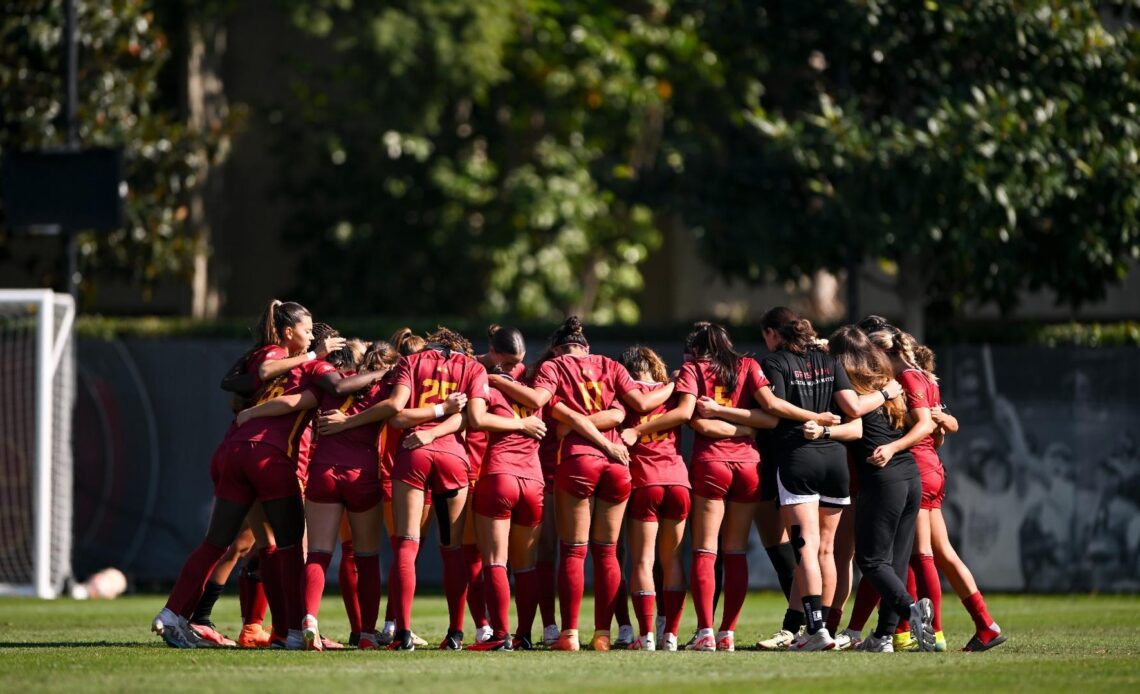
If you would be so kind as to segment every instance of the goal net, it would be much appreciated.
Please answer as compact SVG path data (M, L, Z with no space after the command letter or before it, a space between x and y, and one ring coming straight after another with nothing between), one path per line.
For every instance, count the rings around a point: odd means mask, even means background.
M75 350L71 332L76 310L71 296L44 290L0 290L0 594L21 594L49 598L58 597L71 573L72 503L72 415L75 402Z

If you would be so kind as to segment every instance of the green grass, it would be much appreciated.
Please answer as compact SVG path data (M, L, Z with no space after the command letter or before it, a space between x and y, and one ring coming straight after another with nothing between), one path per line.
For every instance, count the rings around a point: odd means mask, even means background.
M750 690L778 686L787 691L830 689L836 693L857 690L1129 690L1140 685L1140 601L1137 597L1071 596L992 596L989 609L1012 640L986 654L949 653L876 655L859 653L777 654L755 652L719 653L459 653L422 650L412 653L366 652L313 653L218 650L175 651L147 632L149 622L164 600L155 596L137 596L109 602L38 601L0 598L0 691L183 690L308 691L321 694L394 688L401 694L412 691L500 691L634 690L664 692ZM742 644L777 627L783 612L782 598L765 593L750 595L737 633ZM430 641L440 638L446 625L446 607L441 597L429 596L417 600L415 629ZM944 629L953 648L962 647L973 629L961 605L947 595ZM322 627L333 637L346 637L347 626L339 600L334 595L324 601ZM219 627L232 634L237 630L237 600L227 595L214 611ZM583 606L583 617L593 614L589 599Z

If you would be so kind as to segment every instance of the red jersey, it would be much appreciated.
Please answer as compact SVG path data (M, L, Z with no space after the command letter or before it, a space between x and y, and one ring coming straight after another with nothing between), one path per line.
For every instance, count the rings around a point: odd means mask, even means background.
M488 447L488 432L483 431L467 430L465 442L470 464L472 481L477 479ZM526 368L522 363L518 364L506 375L515 380L519 380L525 372ZM488 410L490 407L490 401L488 401Z
M577 356L568 354L546 361L536 375L534 387L543 389L552 394L551 407L560 402L564 403L574 411L586 416L609 409L616 399L638 388L625 368L613 360L600 355ZM571 431L562 442L561 455L600 455L601 451L578 433ZM602 434L611 441L620 442L619 434L615 429Z
M305 410L280 416L255 418L235 429L231 435L231 440L267 443L278 448L291 458L299 463L299 468L307 463L307 446L311 434L309 427L315 410ZM299 366L265 384L258 396L257 405L277 397L301 393L308 388L313 379L322 374L335 371L335 367L322 360L313 360Z
M379 477L381 481L390 480L397 448L400 442L400 431L386 422L381 428L378 439L379 469ZM384 391L379 400L386 399L391 393L395 373L393 369L385 375L380 384Z
M562 439L558 435L559 422L552 415L553 403L542 409L541 416L547 428L547 433L540 443L538 454L543 473L545 479L553 479L557 467L559 451Z
M435 349L427 350L401 358L393 380L394 386L405 386L411 393L408 406L415 408L443 404L450 395L457 392L464 392L469 399L487 399L489 389L486 370L479 362L461 353L453 352L446 356L443 352ZM462 438L458 432L437 439L424 449L446 452L468 459ZM404 431L401 440L412 432L433 428L444 420L436 419Z
M630 449L630 464L633 488L652 486L678 485L690 488L688 470L679 452L678 426L674 428L644 435ZM662 405L645 415L630 411L623 424L623 428L631 428L657 418L677 406L677 396L673 395ZM659 383L635 382L645 391L655 391L667 385Z
M538 455L540 441L518 432L484 432L489 434L487 447L481 476L500 474L509 474L520 478L540 481L544 480L542 467ZM528 409L510 399L499 390L492 388L488 402L488 413L502 417L514 419L522 419L536 414L534 410Z
M329 435L316 435L311 464L315 467L329 467L362 468L378 465L379 457L378 445L383 422L376 422ZM318 411L338 410L350 416L363 412L387 397L391 388L382 381L374 384L360 392L344 397L313 388L319 399Z
M718 381L711 362L706 359L684 362L676 386L676 394L690 394L697 398L705 396L711 397L723 406L747 409L753 407L755 391L770 384L757 362L749 357L742 357L737 365L736 386L732 392L728 392L725 386ZM719 439L708 438L697 434L694 439L692 461L717 461L750 463L759 461L759 452L753 437L747 436Z
M931 408L940 405L940 392L936 384L929 378L925 372L917 369L908 369L899 374L897 379L904 390L906 398L908 409ZM942 465L935 448L932 436L927 436L913 446L910 450L920 470L935 469Z

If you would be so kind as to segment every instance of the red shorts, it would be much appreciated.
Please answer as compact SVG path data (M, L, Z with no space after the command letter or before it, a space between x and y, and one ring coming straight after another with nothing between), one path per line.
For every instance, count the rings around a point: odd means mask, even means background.
M475 513L485 517L497 519L510 519L513 525L536 527L541 523L543 515L543 483L536 480L517 477L509 474L494 474L481 478L475 486L474 509Z
M628 512L631 519L642 522L657 522L661 519L679 521L687 519L691 509L691 494L688 488L678 485L655 485L643 487L633 490Z
M627 500L631 492L631 474L628 466L612 462L605 456L584 455L562 456L555 474L555 483L557 488L577 498L588 498L596 494L601 499L611 503L619 503Z
M255 500L268 501L302 495L295 462L279 449L269 444L257 442L240 441L224 443L217 449L211 463L211 476L214 483L214 494L216 498L250 506Z
M725 500L738 503L754 503L760 501L760 476L759 463L742 463L722 461L698 461L693 463L690 473L693 494L712 500Z
M936 466L923 466L920 470L922 492L920 504L920 509L941 509L945 494L945 472L942 465Z
M305 493L306 500L318 503L332 503L343 504L349 512L358 513L374 508L381 500L381 492L377 472L374 467L358 468L331 466L311 467Z
M413 450L402 449L397 453L392 474L392 481L399 481L429 493L440 494L468 486L469 478L468 460L455 454L423 448L418 448Z

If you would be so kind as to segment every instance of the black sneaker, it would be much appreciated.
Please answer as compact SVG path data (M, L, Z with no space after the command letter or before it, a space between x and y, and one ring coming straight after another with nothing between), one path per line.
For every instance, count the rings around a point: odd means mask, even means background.
M388 646L388 650L415 651L415 644L410 630L403 630L397 631L392 641Z
M534 650L534 645L529 634L525 635L516 634L513 639L512 650L527 651Z
M449 631L447 635L439 645L439 650L462 650L463 648L462 644L464 635L462 631Z

